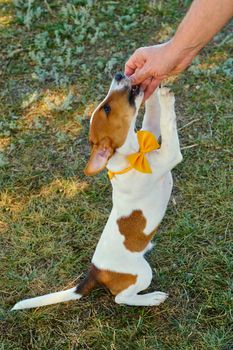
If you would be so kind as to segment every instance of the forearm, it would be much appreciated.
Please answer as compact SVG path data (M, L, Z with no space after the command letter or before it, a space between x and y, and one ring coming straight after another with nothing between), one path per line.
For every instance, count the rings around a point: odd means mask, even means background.
M173 47L177 50L181 52L190 51L195 56L213 37L230 19L233 15L233 0L194 0L189 10L183 20L179 26L175 35L172 40Z
M125 74L129 76L133 85L140 84L144 90L144 98L147 99L158 85L167 77L181 72L189 66L194 58L198 53L229 20L233 15L233 0L193 0L191 7L180 24L173 38L167 42L161 45L156 45L137 49L127 62L125 68Z

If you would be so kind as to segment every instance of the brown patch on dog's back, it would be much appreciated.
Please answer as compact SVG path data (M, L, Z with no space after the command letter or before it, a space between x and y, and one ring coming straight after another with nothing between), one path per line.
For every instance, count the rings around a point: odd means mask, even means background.
M140 252L144 250L153 237L156 231L156 229L151 233L148 235L144 234L144 230L146 226L146 220L141 210L135 210L127 217L123 217L117 220L117 223L121 234L125 236L124 244L126 248L132 252Z

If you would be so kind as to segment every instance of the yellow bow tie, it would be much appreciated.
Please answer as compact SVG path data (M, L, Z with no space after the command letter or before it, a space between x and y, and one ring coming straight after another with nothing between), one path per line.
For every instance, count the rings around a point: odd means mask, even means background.
M129 160L130 166L125 169L121 171L117 172L108 171L109 178L112 179L114 175L121 174L123 174L127 172L132 169L134 169L140 172L145 173L152 173L152 171L148 161L145 155L147 153L157 149L161 147L160 146L154 134L148 131L139 131L138 130L137 135L139 146L139 151L128 156L127 157L128 162Z

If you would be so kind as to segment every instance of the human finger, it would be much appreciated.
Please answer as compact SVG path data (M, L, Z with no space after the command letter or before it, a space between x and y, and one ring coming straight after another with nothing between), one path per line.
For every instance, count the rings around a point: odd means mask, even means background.
M140 86L143 91L145 91L150 84L152 79L150 76L149 78L148 78L141 83Z
M147 79L151 77L152 77L150 71L147 66L146 64L141 68L139 68L135 70L134 75L133 73L130 77L130 79L133 85L137 85L143 82Z
M125 75L128 76L132 75L135 71L137 68L142 67L144 63L144 59L142 53L141 54L141 49L137 49L131 56L128 60L125 65Z
M130 62L128 64L128 61L125 65L124 74L129 77L130 76L132 75L137 67L136 65Z

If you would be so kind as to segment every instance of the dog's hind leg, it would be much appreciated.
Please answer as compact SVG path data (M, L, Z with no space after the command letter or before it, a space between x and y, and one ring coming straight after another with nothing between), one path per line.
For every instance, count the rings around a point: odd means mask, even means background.
M152 271L148 263L145 260L144 269L140 271L140 274L138 274L136 284L133 285L119 293L115 298L115 302L119 304L123 304L135 306L155 306L165 301L168 296L166 293L157 291L155 292L144 294L139 295L138 293L146 289L150 285L152 277Z
M157 88L154 92L145 103L145 112L142 125L142 130L145 130L150 131L158 138L160 135L160 106L158 93L158 89Z
M123 292L116 296L115 301L119 304L124 304L132 306L157 306L164 302L167 298L168 296L166 293L157 291L155 292L149 293L142 295L135 294L130 296L128 295L124 295L124 292Z

